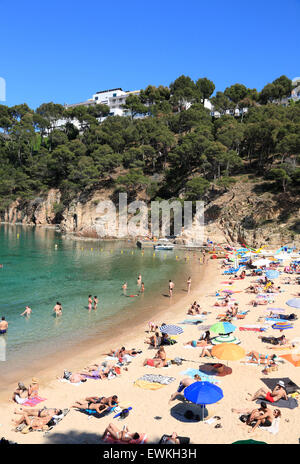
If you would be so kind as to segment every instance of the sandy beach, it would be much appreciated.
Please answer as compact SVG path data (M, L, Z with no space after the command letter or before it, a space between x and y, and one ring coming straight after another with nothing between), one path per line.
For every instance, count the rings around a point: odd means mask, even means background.
M132 331L121 331L109 340L78 350L72 358L66 357L57 362L55 366L46 366L42 371L30 373L27 378L20 378L26 385L32 376L38 377L40 381L40 396L47 399L40 406L68 408L77 400L90 396L105 396L118 395L122 407L132 407L132 411L123 422L113 418L113 413L100 418L90 417L71 408L67 416L46 435L41 432L33 432L25 434L15 432L11 420L16 416L12 413L20 406L8 401L12 391L11 384L0 396L0 435L18 443L100 443L100 438L106 427L111 422L122 429L125 423L131 432L147 433L148 443L157 443L162 435L174 432L181 436L189 436L192 443L230 443L251 438L269 443L298 443L299 435L297 424L299 409L281 409L282 416L280 422L279 432L275 435L259 429L249 434L250 428L241 422L237 414L230 412L232 408L242 409L247 408L254 409L255 403L246 400L247 392L254 393L264 385L260 378L288 377L299 386L300 382L300 370L285 360L279 363L278 371L263 375L263 366L243 364L239 361L229 361L228 365L232 368L232 374L222 377L216 377L218 386L223 390L224 397L217 403L206 407L210 418L217 414L221 419L209 424L202 422L183 422L175 417L174 411L182 401L176 399L169 404L170 395L176 391L180 380L187 376L181 373L189 368L197 369L200 364L211 362L209 358L199 359L200 348L184 348L183 343L200 337L200 333L198 325L182 325L184 333L176 337L177 344L165 347L168 359L179 357L186 359L180 367L174 364L167 368L152 368L143 366L143 359L153 357L156 351L144 343L148 321L137 322ZM218 260L209 260L208 264L202 267L203 276L192 280L192 289L189 295L181 288L176 288L176 299L161 311L157 307L157 312L152 319L158 323L178 323L190 317L186 315L189 305L195 300L200 303L202 309L208 312L202 324L210 326L217 321L216 316L222 311L214 306L216 290L226 287L227 276L223 276ZM264 314L267 306L285 307L287 314L298 310L286 307L285 302L299 291L299 286L279 284L284 291L275 295L275 305L251 307L248 302L253 299L253 294L242 292L255 278L247 277L243 280L235 280L230 289L241 292L233 295L239 305L241 311L250 310L245 319L232 321L237 328L233 334L241 340L241 345L247 352L253 350L266 354L280 354L289 353L288 349L278 351L267 349L267 344L261 342L258 332L238 330L246 324L257 324L258 317ZM111 380L90 380L78 386L60 382L55 376L62 375L64 367L75 373L95 362L99 363L105 360L105 353L110 349L123 346L129 349L134 347L143 351L128 366L127 372L122 367L120 376ZM133 383L145 374L157 374L174 377L175 381L157 390L144 390ZM287 331L286 336L290 339L296 338L299 321L296 321L293 329ZM279 336L278 330L269 329L265 334ZM219 422L222 428L214 428Z

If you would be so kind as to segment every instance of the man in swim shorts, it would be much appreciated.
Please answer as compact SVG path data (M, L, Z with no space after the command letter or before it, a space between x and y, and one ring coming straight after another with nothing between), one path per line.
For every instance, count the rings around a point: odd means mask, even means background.
M195 374L193 378L189 377L187 377L181 380L178 388L176 392L172 394L169 401L173 401L176 398L177 394L182 392L186 387L190 385L196 381L201 381L201 377L197 374Z
M8 326L8 322L6 321L4 316L2 316L0 323L0 334L5 334L7 332Z
M263 388L259 389L252 397L249 401L253 401L259 398L263 398L267 401L273 403L280 400L281 399L288 400L287 392L286 391L284 382L280 380L273 390L271 391L273 392L268 392ZM249 394L251 397L250 393Z

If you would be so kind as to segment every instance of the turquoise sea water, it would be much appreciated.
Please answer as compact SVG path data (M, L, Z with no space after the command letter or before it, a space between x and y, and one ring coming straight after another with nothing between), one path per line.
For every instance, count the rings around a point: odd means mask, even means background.
M131 242L86 242L63 239L60 234L54 230L2 224L0 228L0 263L4 265L0 270L0 316L4 315L9 323L9 328L6 338L6 357L10 366L19 367L44 355L63 349L97 334L101 342L101 334L113 327L122 313L137 311L144 301L152 295L166 293L169 278L173 279L179 269L179 265L174 252L157 252L153 258L153 249L145 250L144 254ZM128 282L127 295L136 294L138 289L136 282L139 272L145 284L145 297L130 298L123 295L121 287L124 281ZM98 295L99 302L97 311L88 311L88 294ZM54 318L53 309L56 301L61 301L63 308L63 317ZM27 304L33 309L30 318L20 316ZM0 362L0 373L4 368L6 363Z

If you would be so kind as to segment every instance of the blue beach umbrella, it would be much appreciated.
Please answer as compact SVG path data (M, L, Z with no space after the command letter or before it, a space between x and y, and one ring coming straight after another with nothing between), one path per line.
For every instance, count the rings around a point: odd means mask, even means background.
M207 381L198 381L193 383L184 389L184 395L187 400L192 402L196 404L206 405L207 404L211 404L215 403L223 398L223 392L221 388Z
M210 331L211 331L218 334L222 334L222 335L231 333L235 331L236 328L237 327L232 324L228 322L217 322L210 327Z
M178 326L174 325L162 325L159 330L163 333L170 335L176 335L180 334L184 332L182 328Z
M299 310L300 306L300 298L294 298L289 300L285 303L289 306L290 306L294 308L298 308Z
M266 274L267 278L271 280L279 277L280 273L278 271L274 270L268 270L270 271L266 271L265 276Z

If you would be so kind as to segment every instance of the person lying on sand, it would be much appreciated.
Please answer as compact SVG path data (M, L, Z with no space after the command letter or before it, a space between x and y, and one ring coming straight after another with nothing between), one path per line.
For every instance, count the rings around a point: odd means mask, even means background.
M286 339L285 335L283 335L279 337L272 337L274 336L268 337L263 336L259 336L257 337L263 341L261 342L268 343L269 343L273 345L288 345L290 340Z
M207 341L203 339L204 340L194 340L187 342L183 344L184 346L188 345L194 347L204 347L208 345Z
M76 401L71 407L73 408L82 409L88 409L95 410L99 413L101 413L107 409L118 405L118 399L117 395L114 395L110 397L88 397L83 400Z
M177 396L179 392L180 394L186 387L190 385L196 381L201 381L201 377L197 374L195 374L193 378L189 377L187 377L181 380L178 387L177 391L172 394L169 401L173 401Z
M281 413L279 409L274 409L274 411L267 407L266 403L262 402L259 408L252 410L242 410L232 409L232 412L236 412L236 413L245 415L245 423L251 426L249 433L253 432L257 427L261 426L265 427L269 427L272 425L274 418L281 417Z
M20 410L16 410L15 409L14 414L24 415L24 414L28 416L41 417L51 416L52 417L56 415L58 416L62 414L62 410L61 409L53 408L49 408L43 407L42 409L36 408L20 408Z
M48 428L55 423L53 420L53 416L51 415L47 415L44 417L30 417L25 413L17 420L13 420L14 424L18 426L24 423L29 426L33 428L32 429L36 430L41 429Z
M256 351L250 351L246 356L250 357L250 359L248 362L252 363L250 362L261 364L269 364L270 362L274 364L274 360L278 357L275 354L271 356L269 355L265 355L261 354Z
M58 377L56 378L60 380L64 379L68 380L71 384L72 383L86 382L87 380L83 374L77 373L72 374L72 372L65 370L64 373L63 377Z
M179 441L178 436L176 432L173 432L171 436L168 436L164 442L164 444L180 444L180 439Z
M268 401L273 403L280 400L281 399L288 400L287 392L286 391L284 382L280 380L273 390L271 391L273 392L268 392L263 388L259 389L253 396L249 392L248 395L250 395L250 398L246 398L248 399L246 400L253 401L259 398L263 398Z
M138 440L141 436L137 433L130 433L126 425L123 429L124 430L120 430L112 423L111 422L105 430L102 436L102 440L106 439L107 434L111 434L109 435L116 440L125 441L123 442L128 442L132 440Z
M88 375L96 377L100 377L101 380L106 379L108 376L110 372L114 372L115 365L107 363L107 365L106 366L95 364L91 366L89 366L79 375L84 375L82 376Z
M206 342L206 345L203 347L201 352L200 355L201 358L206 356L209 357L213 357L211 353L212 348L208 348L208 346L212 346L210 345Z

